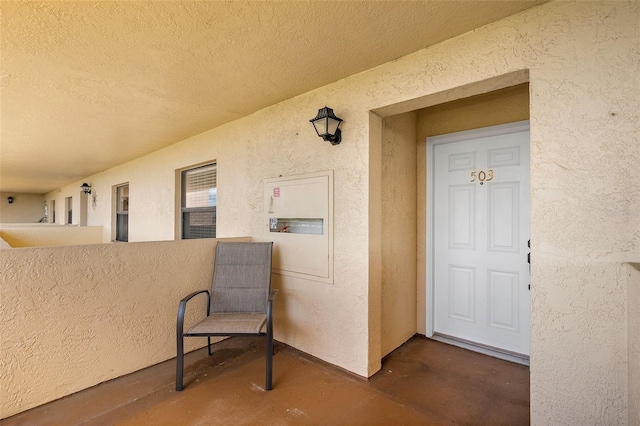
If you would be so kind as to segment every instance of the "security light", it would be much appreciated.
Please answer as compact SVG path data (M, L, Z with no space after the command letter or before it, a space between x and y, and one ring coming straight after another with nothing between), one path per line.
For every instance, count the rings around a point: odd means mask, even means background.
M343 120L335 115L332 108L325 107L318 110L317 116L309 121L313 124L317 133L323 140L328 141L333 145L338 145L341 141L341 130L338 128Z

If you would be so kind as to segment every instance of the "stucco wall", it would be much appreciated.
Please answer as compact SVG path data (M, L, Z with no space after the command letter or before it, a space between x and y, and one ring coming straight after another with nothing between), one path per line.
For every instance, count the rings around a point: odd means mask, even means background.
M12 248L0 235L0 249L10 249Z
M70 224L86 226L92 224L84 222L89 214L91 200L90 196L84 194L80 188L84 181L68 185L63 188L59 188L51 193L45 194L43 199L47 204L49 208L48 217L48 222L53 224L53 211L51 211L51 201L55 201L55 224L66 225L67 223L66 198L71 197L72 220ZM95 213L97 209L97 205L91 207ZM108 198L102 201L108 203ZM104 240L109 242L109 239Z
M381 116L369 111L369 143L368 222L368 263L367 314L367 341L368 345L367 356L367 370L369 374L378 370L381 364L382 344L382 274L383 268L382 261L383 257L382 250L383 209L382 192L382 169L383 121Z
M273 284L281 289L276 315L286 319L275 332L275 338L363 376L380 368L380 354L376 353L376 367L368 367L368 315L367 285L368 281L367 194L368 147L367 128L358 127L368 122L368 111L362 104L335 110L344 120L345 139L341 145L333 146L319 139L308 121L324 103L331 105L333 100L317 94L309 94L312 99L301 97L265 110L248 117L194 137L152 154L82 180L89 182L97 195L96 208L89 208L88 225L105 224L104 235L111 235L111 203L108 195L113 186L128 181L130 193L129 241L166 240L174 238L175 218L176 170L211 160L217 161L218 202L217 229L219 237L250 235L256 239L269 239L263 197L264 179L334 169L334 214L334 285L292 277L276 276ZM67 189L73 193L82 182L78 182L46 196L55 198L58 205L67 195ZM280 123L277 128L272 128L275 121Z
M103 231L101 226L82 227L76 226L65 226L41 224L29 225L22 225L18 226L5 224L0 224L0 236L13 248L56 246L62 246L98 244L103 242Z
M412 112L383 119L382 138L382 168L381 179L382 191L381 195L382 207L382 281L382 300L381 304L382 322L381 356L385 356L399 346L416 333L416 242L417 234L416 185L417 173L416 144L417 114Z
M0 192L0 223L32 223L39 222L44 216L44 196L36 194L12 193ZM9 204L7 200L9 196L13 197L13 203Z
M0 298L2 302L0 313L0 372L0 419L105 381L175 357L175 329L178 301L192 291L211 288L216 239L170 242L134 243L5 250L0 258ZM193 311L189 306L188 323L205 314L206 298L194 299ZM204 339L185 339L186 352L206 344Z
M639 37L640 2L569 2L559 1L546 4L284 102L88 179L98 191L97 208L89 210L89 225L110 224L110 203L104 197L115 183L131 182L130 238L134 241L172 239L175 222L175 169L215 158L219 164L218 227L222 235L247 235L266 239L262 199L263 180L277 176L334 169L334 285L280 276L278 284L283 291L277 314L284 320L275 338L366 377L381 367L381 303L378 264L382 221L374 218L379 201L371 196L380 190L377 132L382 130L370 117L396 114L479 93L473 90L503 81L502 76L520 75L527 69L530 88L532 222L531 423L618 424L627 422L626 294L620 262L637 262L640 255L640 194L635 174L640 168L638 114L640 107ZM344 120L342 144L334 147L316 137L308 121L325 104ZM594 355L594 344L606 350Z
M429 237L426 230L427 161L426 152L426 141L428 137L525 120L529 120L529 87L526 83L491 92L441 104L418 110L417 115L417 234L417 333L426 334L426 316L429 309L426 305L426 279L428 271L426 263L426 244Z
M628 334L628 346L629 368L628 376L629 386L628 396L629 406L629 426L640 426L640 263L636 263L628 266L628 288L627 292L628 320L627 324Z

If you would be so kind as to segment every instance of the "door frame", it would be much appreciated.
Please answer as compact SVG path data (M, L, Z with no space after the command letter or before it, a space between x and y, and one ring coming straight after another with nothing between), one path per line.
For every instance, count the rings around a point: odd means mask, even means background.
M426 202L426 233L425 237L426 257L425 261L426 271L426 301L425 306L427 310L426 314L425 335L430 338L446 342L501 358L521 363L528 364L528 360L499 350L494 350L463 341L456 341L435 335L434 326L435 304L435 280L434 237L435 223L434 219L435 209L434 201L435 195L435 164L434 151L436 145L458 142L473 139L503 135L531 130L529 120L515 122L429 137L426 140L426 187L427 191ZM529 315L531 314L529 307Z

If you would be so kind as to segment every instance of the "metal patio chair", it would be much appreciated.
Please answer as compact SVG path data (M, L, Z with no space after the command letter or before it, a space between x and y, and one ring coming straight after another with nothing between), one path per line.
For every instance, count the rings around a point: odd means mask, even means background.
M208 354L212 355L211 344L211 336L265 335L267 340L266 355L266 390L272 390L273 328L273 302L278 290L270 290L273 242L217 242L215 255L212 291L202 290L191 293L180 301L177 318L177 350L176 391L181 391L183 387L184 357L184 337L207 337ZM206 293L208 301L206 318L184 332L184 319L187 302L195 296Z

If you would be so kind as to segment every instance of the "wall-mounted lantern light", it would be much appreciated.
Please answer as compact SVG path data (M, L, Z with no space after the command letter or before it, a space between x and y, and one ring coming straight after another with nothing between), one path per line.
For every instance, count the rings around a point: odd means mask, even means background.
M7 199L8 203L11 204L13 203L14 199L12 196L9 196Z
M87 183L86 182L81 185L81 188L85 194L91 194L91 186Z
M328 141L333 145L338 145L341 141L341 130L338 128L343 120L335 115L333 109L326 107L319 109L316 117L310 120L314 127L318 135L326 141Z

